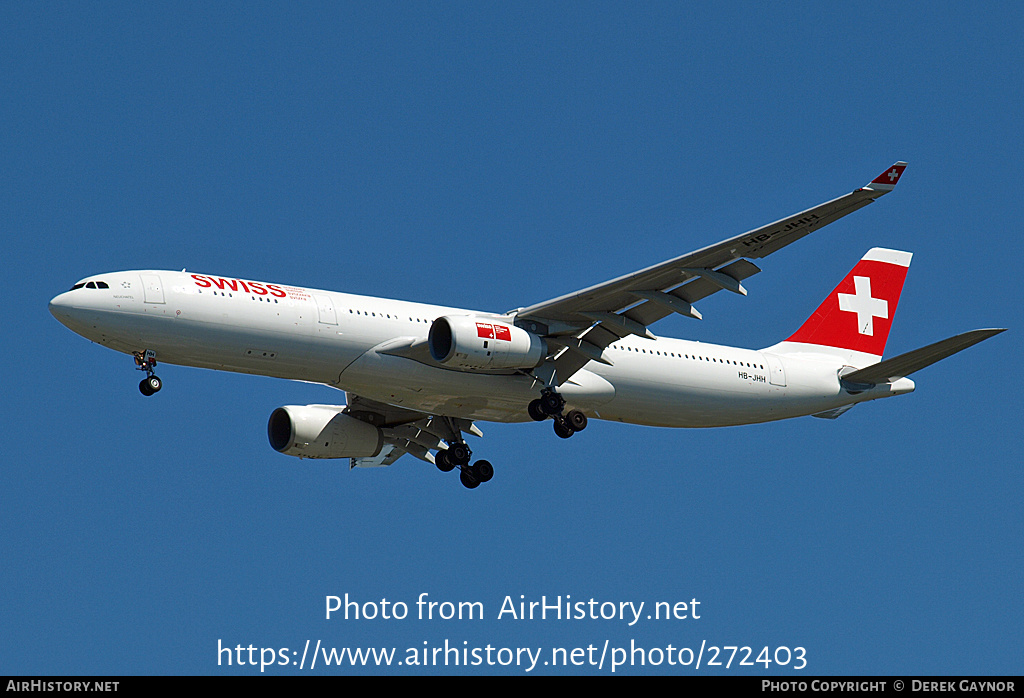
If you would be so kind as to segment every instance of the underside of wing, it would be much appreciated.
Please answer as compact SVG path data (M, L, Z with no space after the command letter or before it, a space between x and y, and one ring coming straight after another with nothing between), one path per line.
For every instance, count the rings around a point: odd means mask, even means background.
M430 463L435 463L434 451L446 450L449 444L463 442L462 434L467 433L480 437L483 433L470 420L432 415L427 413L396 407L358 396L352 393L346 393L347 401L346 413L379 428L384 444L379 453L372 457L350 458L350 468L389 466L406 453Z

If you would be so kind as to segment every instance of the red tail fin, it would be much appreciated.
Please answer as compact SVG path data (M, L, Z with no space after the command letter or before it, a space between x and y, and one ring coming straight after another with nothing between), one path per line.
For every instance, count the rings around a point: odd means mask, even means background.
M832 347L882 356L911 259L911 253L873 247L862 259L801 327L785 341Z

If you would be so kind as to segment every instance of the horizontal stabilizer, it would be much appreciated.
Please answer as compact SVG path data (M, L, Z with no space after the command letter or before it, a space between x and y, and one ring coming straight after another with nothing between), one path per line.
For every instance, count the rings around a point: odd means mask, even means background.
M888 383L907 376L917 371L1004 331L1005 327L992 329L980 329L961 334L880 362L842 376L842 380L847 383L872 384Z
M839 407L822 412L816 413L810 416L825 419L835 419L856 405L856 403L850 403Z

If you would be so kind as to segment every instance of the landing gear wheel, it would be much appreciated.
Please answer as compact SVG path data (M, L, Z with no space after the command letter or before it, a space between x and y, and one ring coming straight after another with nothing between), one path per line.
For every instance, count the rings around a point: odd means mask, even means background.
M547 389L542 395L540 399L540 406L542 411L547 415L552 416L560 414L565 405L565 401L563 397L555 392Z
M471 452L468 446L464 443L455 443L450 445L446 452L447 461L455 466L464 466L469 464L471 457Z
M566 421L564 418L557 418L554 423L554 433L561 438L566 439L570 438L575 433L571 426Z
M480 460L473 465L472 470L478 482L482 483L487 482L492 479L494 472L493 467L489 461L485 460Z
M140 382L139 388L143 395L150 396L159 391L162 386L162 381L154 374L154 370L157 364L155 351L151 350L133 352L137 370L145 371L147 377Z
M528 409L528 415L535 421L544 421L548 416L543 410L540 398L529 402Z
M157 376L153 375L142 380L139 385L140 392L146 396L150 396L159 391L162 387L162 381Z
M464 486L469 489L473 489L479 486L480 481L473 473L471 468L466 467L461 470L460 479Z
M566 420L573 431L581 431L585 429L588 423L588 420L585 414L579 410L573 409L566 416Z
M444 472L449 472L455 468L455 465L449 461L446 450L439 451L435 457L435 464L440 471Z

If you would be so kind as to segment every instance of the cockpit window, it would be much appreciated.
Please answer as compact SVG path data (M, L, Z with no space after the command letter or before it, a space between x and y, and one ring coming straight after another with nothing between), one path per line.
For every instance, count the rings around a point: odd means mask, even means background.
M109 289L107 282L101 281L91 281L87 282L81 282L74 285L70 290L75 290L83 288L94 289Z

